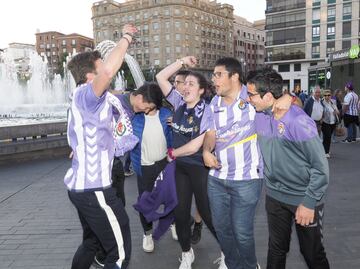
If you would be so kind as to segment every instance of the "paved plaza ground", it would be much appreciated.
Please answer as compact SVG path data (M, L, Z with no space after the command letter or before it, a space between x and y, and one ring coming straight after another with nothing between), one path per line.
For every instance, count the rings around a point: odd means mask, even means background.
M70 268L72 257L81 240L82 231L75 209L69 201L63 181L63 177L71 162L64 158L59 159L36 161L19 164L13 164L0 167L0 269L7 268L36 268L51 269ZM352 144L337 143L332 145L332 157L329 161L331 174L325 209L325 245L331 268L343 269L360 267L360 142ZM179 264L178 260L181 251L177 242L172 239L169 232L156 244L155 252L151 254L144 253L141 247L142 231L137 213L132 206L137 196L135 175L126 179L127 210L131 221L131 225L133 249L130 269L177 269ZM214 269L218 267L212 263L220 256L219 248L206 228L200 243L194 246L196 258L192 269ZM256 247L259 263L265 269L268 236L263 194L256 215ZM306 268L298 249L296 236L294 232L287 264L287 268L294 269Z

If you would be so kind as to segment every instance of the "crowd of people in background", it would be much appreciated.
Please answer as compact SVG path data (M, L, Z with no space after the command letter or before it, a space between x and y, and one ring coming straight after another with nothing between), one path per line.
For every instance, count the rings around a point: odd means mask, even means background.
M289 251L292 223L295 222L301 252L309 268L330 268L322 240L324 198L329 180L328 158L334 133L343 124L347 130L344 143L356 142L360 101L351 82L346 83L343 90L333 91L316 86L310 97L297 86L293 95L283 91L283 80L277 72L269 67L250 72L245 79L239 61L234 58L221 58L217 60L212 75L211 82L201 73L194 71L198 60L193 56L182 57L156 74L157 83L146 83L131 93L119 94L108 91L112 79L121 66L127 49L130 45L137 30L134 26L125 25L121 39L106 59L102 59L97 51L81 53L73 57L68 67L75 79L77 87L74 91L68 121L68 141L73 151L72 164L65 177L69 198L77 210L83 230L83 240L73 259L72 268L89 268L94 261L103 268L127 268L130 261L132 246L129 219L125 210L124 179L134 171L136 175L139 199L145 193L151 193L163 170L170 164L175 164L174 176L177 204L173 211L174 221L171 225L173 238L178 241L181 252L179 269L191 269L195 259L194 245L200 240L203 221L221 250L218 269L260 269L255 250L254 217L264 183L266 191L266 209L269 234L267 268L281 269L286 267L286 256ZM155 250L153 223L147 220L143 213L138 212L143 231L142 249L149 254ZM193 196L195 200L195 221L191 214ZM125 168L119 157L126 160ZM132 163L132 171L128 166L130 159Z

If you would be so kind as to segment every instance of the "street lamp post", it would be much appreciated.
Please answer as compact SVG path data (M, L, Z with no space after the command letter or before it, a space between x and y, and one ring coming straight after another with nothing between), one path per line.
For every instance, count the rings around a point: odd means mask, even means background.
M151 78L152 76L152 80L153 82L155 78L155 74L156 70L154 66L151 66L150 70Z

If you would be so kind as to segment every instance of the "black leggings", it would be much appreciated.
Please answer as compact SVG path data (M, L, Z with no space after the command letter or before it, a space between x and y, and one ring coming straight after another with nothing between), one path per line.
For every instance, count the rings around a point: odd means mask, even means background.
M208 169L202 166L180 162L176 162L176 168L175 177L178 200L178 204L175 210L175 217L176 231L178 236L178 240L181 246L183 252L189 251L191 247L191 206L193 193L195 198L197 208L202 218L212 234L213 234L216 239L216 234L212 223L209 202L207 192L207 187Z
M164 170L167 164L167 160L165 157L164 159L156 162L152 165L148 166L141 166L141 169L142 175L137 175L137 179L138 189L139 196L145 191L151 192L154 186L155 181L158 176L160 172ZM148 231L152 230L152 223L148 223L143 215L144 214L139 213L140 217L140 220L145 233Z

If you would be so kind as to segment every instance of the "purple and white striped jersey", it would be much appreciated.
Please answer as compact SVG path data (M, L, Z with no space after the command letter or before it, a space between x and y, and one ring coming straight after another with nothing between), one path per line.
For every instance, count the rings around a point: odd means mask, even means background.
M215 153L219 162L221 165L221 169L211 169L209 174L215 177L226 180L247 180L259 178L263 178L263 165L262 156L258 144L255 128L255 118L256 112L253 106L246 101L248 96L246 86L243 86L235 102L230 105L226 105L220 96L215 96L208 107L204 114L205 124L200 129L212 130L216 130L216 138Z
M68 142L73 151L72 167L67 172L64 179L64 182L69 190L74 191L85 191L90 190L103 189L111 186L111 174L112 162L114 157L115 145L113 133L115 125L113 113L113 106L107 100L108 92L105 92L101 97L97 97L94 93L92 87L92 83L88 83L80 86L74 90L71 106L68 117L68 128L67 130Z

